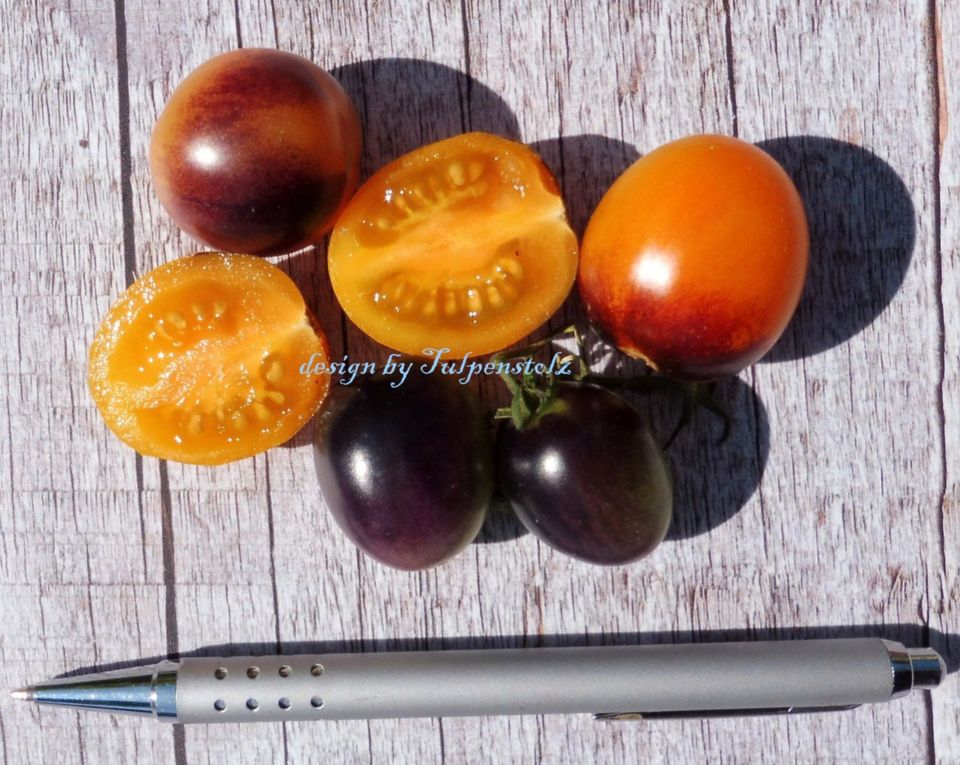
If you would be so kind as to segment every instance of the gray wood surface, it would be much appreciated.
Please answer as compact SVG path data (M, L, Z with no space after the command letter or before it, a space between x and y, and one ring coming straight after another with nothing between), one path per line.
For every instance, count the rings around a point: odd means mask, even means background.
M81 667L245 643L254 651L602 643L644 640L882 634L916 644L930 642L960 665L960 468L960 144L952 127L960 124L960 6L956 3L823 0L607 3L332 1L307 4L275 0L0 2L0 288L3 427L0 458L0 690ZM704 417L670 450L678 484L678 520L670 539L650 559L619 569L592 568L554 553L529 537L476 544L440 569L412 575L382 568L356 552L328 517L317 495L307 439L234 465L207 470L138 457L107 433L84 386L87 343L110 303L136 274L199 248L167 219L151 189L145 153L152 124L177 81L211 55L240 46L277 47L299 53L332 70L354 97L366 125L365 173L418 144L469 129L494 131L535 145L560 178L575 226L581 230L603 189L639 154L684 133L715 131L759 142L793 172L808 204L814 244L809 284L796 319L769 358L718 390L737 418L731 440L714 449L715 423ZM307 763L960 762L960 686L953 675L937 693L841 714L780 718L600 724L584 717L492 718L173 728L136 720L35 709L0 696L0 762L7 763ZM382 351L341 319L325 276L322 247L284 262L328 328L335 354L382 359ZM624 371L630 367L598 345L594 364ZM662 428L675 412L661 399L647 405ZM580 318L573 303L553 323Z

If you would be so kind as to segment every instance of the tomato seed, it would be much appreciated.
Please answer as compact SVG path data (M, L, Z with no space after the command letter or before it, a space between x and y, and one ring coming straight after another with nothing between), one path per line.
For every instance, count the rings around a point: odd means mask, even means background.
M463 186L466 182L466 174L464 166L458 162L454 162L449 165L447 172L452 183L456 186Z

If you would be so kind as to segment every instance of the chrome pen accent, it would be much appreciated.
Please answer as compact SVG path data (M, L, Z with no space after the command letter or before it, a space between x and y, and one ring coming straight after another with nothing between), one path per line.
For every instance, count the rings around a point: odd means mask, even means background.
M169 719L176 718L176 690L179 664L168 661L153 665L62 678L11 692L14 699L29 700L42 705L63 706Z
M931 689L938 686L945 674L945 665L942 658L930 648L906 648L901 644L884 639L890 658L892 678L892 698L898 698L907 694L913 689Z
M756 716L788 715L846 711L857 708L858 704L812 707L755 708L732 710L694 710L686 712L608 713L597 713L593 716L596 721L623 721L669 719L699 719Z

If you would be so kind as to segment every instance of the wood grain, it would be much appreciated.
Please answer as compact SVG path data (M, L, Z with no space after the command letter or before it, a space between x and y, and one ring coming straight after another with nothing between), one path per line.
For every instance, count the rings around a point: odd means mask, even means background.
M957 539L960 532L960 324L960 153L956 143L960 17L955 5L826 0L680 3L389 2L177 2L25 4L1 0L0 235L5 437L0 439L0 688L80 667L180 652L337 650L622 642L719 637L879 634L949 650L951 667L960 662ZM334 72L357 103L366 128L364 174L421 143L476 128L534 144L557 175L578 232L608 184L636 157L668 139L695 132L725 132L758 142L794 172L808 208L814 242L810 282L795 321L769 359L717 390L737 418L730 441L714 449L715 423L704 417L670 450L677 482L678 519L670 538L651 559L620 569L598 569L563 558L530 537L476 545L438 570L410 575L378 566L352 548L323 509L313 477L308 433L264 456L222 468L202 469L138 458L109 435L89 401L84 383L86 344L109 303L137 273L201 247L176 230L153 196L145 156L151 125L177 82L204 59L237 46L277 47L302 54ZM960 691L953 676L936 694L837 715L600 725L585 717L492 718L170 728L137 721L34 709L0 700L0 762L180 762L960 762ZM323 246L282 260L330 334L334 355L383 360L383 351L342 318L325 275ZM591 358L598 369L635 370L593 338ZM642 402L659 428L669 426L676 402ZM553 325L583 318L573 299ZM487 381L479 389L492 402L498 388Z
M955 3L939 2L934 5L927 52L933 98L930 111L933 128L929 137L932 147L936 203L930 213L933 218L937 299L928 308L938 319L937 351L932 372L939 375L938 436L944 445L940 470L940 503L940 559L929 560L931 597L930 627L945 633L954 633L946 644L953 667L960 663L960 637L956 626L960 623L960 550L957 545L960 534L960 134L957 129L960 123L960 51L954 41L960 33L960 10ZM960 684L955 680L932 698L932 721L936 753L943 763L960 758Z
M267 457L262 456L214 469L166 463L161 464L159 490L165 502L160 511L168 516L174 553L166 566L168 650L174 652L193 651L206 645L220 643L237 644L276 641L276 602L274 596ZM236 10L224 3L171 4L157 1L127 8L129 85L131 112L132 179L135 215L136 263L141 272L170 259L205 248L178 231L157 202L150 183L147 150L152 125L173 88L191 70L207 59L239 45ZM177 758L194 762L220 762L232 758L239 736L246 740L244 756L266 763L284 760L284 731L272 725L251 735L232 726L186 727L176 745Z
M770 454L760 489L760 516L769 547L761 565L764 584L753 597L768 623L786 626L853 623L930 623L932 581L942 544L937 521L944 444L938 437L937 390L938 325L935 310L916 311L918 306L935 306L937 299L933 216L923 213L935 206L927 14L920 4L827 3L786 10L776 3L740 5L731 17L740 134L753 141L780 136L770 150L787 155L805 191L813 238L811 274L798 316L774 362L756 365L751 382L767 409L771 437ZM894 734L858 740L856 747L866 761L905 761L934 756L931 723L922 698L858 711L859 719L837 716L818 721L816 739L808 721L790 721L785 741L810 740L812 754L827 761L853 758L849 743L860 724L882 731L915 731L913 738ZM801 597L785 597L777 583L787 578Z
M112 8L80 1L68 9L5 2L0 7L4 25L2 52L2 204L0 208L3 332L3 447L0 578L3 593L0 686L10 689L37 677L127 659L132 652L159 653L163 647L161 542L155 495L145 487L137 458L108 434L86 394L86 345L110 300L124 287L120 120L115 17ZM11 706L5 692L0 707L0 752L5 763L107 761L122 751L137 751L147 759L161 760L168 748L169 731L141 728L130 721L84 720L69 712L54 720L22 705Z

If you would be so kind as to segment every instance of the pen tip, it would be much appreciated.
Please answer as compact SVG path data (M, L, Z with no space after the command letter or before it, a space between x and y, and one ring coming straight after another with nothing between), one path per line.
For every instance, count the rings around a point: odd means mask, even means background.
M11 697L16 700L22 700L29 701L33 700L33 690L30 688L25 688L21 689L18 689L11 692Z

